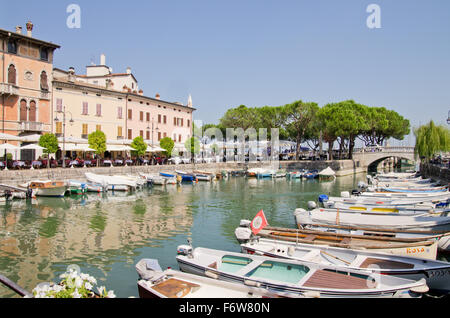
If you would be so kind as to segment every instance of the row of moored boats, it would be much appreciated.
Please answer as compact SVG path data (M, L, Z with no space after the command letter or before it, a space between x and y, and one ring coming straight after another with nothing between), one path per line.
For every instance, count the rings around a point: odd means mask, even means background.
M192 244L179 246L176 258L181 271L171 269L163 270L155 259L143 259L135 265L139 275L138 288L140 297L180 298L241 298L286 297L292 298L317 297L420 297L427 293L447 294L450 290L450 263L437 260L438 252L448 252L450 248L450 219L448 215L450 196L447 188L412 174L398 174L390 173L368 178L370 185L359 184L359 190L341 193L340 197L319 196L318 202L308 202L308 209L298 209L294 211L295 228L270 227L262 210L253 221L242 220L234 233L240 245L240 253L199 247L193 249Z

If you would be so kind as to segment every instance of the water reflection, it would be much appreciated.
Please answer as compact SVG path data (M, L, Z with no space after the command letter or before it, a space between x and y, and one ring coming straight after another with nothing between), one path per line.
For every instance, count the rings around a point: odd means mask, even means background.
M142 257L158 258L162 266L177 267L175 257L177 245L185 243L188 236L193 239L194 245L238 251L239 247L234 236L234 231L241 219L252 219L258 211L263 209L271 225L278 226L294 227L292 212L299 207L306 207L308 201L317 199L318 194L339 195L340 191L348 191L354 188L358 181L365 179L365 174L337 179L327 182L280 179L249 179L241 177L234 177L216 182L192 184L157 186L130 194L120 192L60 198L40 198L30 201L15 201L0 207L0 272L30 291L38 283L44 281L56 281L58 276L71 264L77 264L83 271L95 276L108 288L114 290L119 297L137 296L135 264ZM0 286L0 297L14 297L10 291Z

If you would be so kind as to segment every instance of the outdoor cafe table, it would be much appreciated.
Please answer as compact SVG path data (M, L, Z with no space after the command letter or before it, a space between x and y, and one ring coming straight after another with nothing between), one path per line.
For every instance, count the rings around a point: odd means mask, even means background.
M91 160L85 160L84 163L86 166L91 165L92 164Z
M114 163L118 165L122 165L123 164L123 160L121 160L117 159L117 161L116 159Z
M134 162L131 160L126 160L125 162L128 164L132 164Z
M14 163L13 161L13 166L14 168L18 167L21 168L25 166L25 162L21 161L15 161Z
M110 160L104 160L103 163L103 164L107 165L106 164L112 165L112 161Z
M32 163L32 167L33 166L41 167L42 166L42 162L40 161L33 161Z

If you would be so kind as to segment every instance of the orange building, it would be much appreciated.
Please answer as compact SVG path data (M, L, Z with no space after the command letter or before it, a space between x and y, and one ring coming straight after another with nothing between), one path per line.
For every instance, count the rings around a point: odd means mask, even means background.
M29 21L26 25L27 34L22 34L22 27L18 26L15 32L0 29L0 52L1 56L0 67L0 104L1 132L8 134L19 136L52 132L52 85L53 55L55 50L61 47L55 44L37 39L32 37L33 24Z

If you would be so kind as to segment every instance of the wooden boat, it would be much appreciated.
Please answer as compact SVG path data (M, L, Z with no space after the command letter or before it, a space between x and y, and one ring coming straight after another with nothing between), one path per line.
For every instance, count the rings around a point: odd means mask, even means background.
M309 179L313 179L318 178L318 175L319 171L317 170L311 170L309 171L304 174L304 178Z
M171 269L162 270L156 260L148 259L142 259L135 266L140 278L137 284L140 298L174 298L178 299L183 298L230 298L241 299L264 298L291 297L298 297L299 295L272 291L258 287L224 281L202 276L185 273Z
M267 227L258 232L259 237L271 239L309 244L360 250L364 249L373 252L377 252L388 253L396 255L415 256L427 259L435 260L437 256L438 244L438 238L441 236L423 236L418 238L412 237L393 237L389 236L375 235L367 231L359 234L334 232L329 232L325 230L313 228L303 229L296 229L273 227ZM241 226L236 229L235 235L239 243L245 243L251 240L253 236L252 232L247 226L245 222L241 221Z
M303 172L298 171L296 172L290 172L286 175L290 178L293 179L301 179L303 176Z
M316 245L314 245L260 238L256 238L246 243L241 244L242 253L297 260L304 262L310 262L318 264L327 265L331 264L340 270L353 269L368 270L374 275L391 275L416 281L424 279L431 290L446 293L450 292L450 263L441 261L435 261L431 260L405 256L399 256L383 253L375 253L368 251L355 250Z
M69 187L67 183L63 181L39 180L34 180L22 185L22 187L32 189L35 196L48 197L64 197L66 192Z
M182 271L198 275L213 277L217 279L243 284L251 284L262 288L273 289L302 295L306 292L314 292L323 297L415 297L428 291L425 280L413 281L393 276L381 275L374 277L370 276L370 272L358 270L340 270L332 265L321 265L293 260L282 259L202 248L186 249L185 253L178 255L176 259Z
M444 232L450 232L450 217L430 216L392 215L367 213L355 211L348 213L339 209L329 209L321 208L308 211L301 209L296 209L294 213L297 225L322 224L336 224L348 226L366 227L375 228L380 230L393 229L403 230Z
M69 180L68 185L68 191L71 194L81 195L86 193L87 191L87 184L77 180Z

